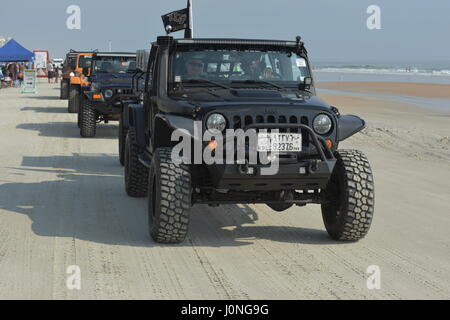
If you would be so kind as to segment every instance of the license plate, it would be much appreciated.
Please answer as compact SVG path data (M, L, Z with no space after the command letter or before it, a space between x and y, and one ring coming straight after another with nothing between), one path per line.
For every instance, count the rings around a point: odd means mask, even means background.
M258 152L301 152L302 148L302 135L297 133L259 133L258 136Z

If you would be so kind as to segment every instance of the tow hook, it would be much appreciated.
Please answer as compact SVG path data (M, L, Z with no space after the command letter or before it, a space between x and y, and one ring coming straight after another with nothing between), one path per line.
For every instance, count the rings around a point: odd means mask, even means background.
M310 160L309 163L308 169L310 173L316 173L314 172L318 171L318 160Z

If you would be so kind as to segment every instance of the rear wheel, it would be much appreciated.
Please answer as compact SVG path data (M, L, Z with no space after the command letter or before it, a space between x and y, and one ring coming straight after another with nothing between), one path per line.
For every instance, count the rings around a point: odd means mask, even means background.
M129 129L126 138L124 152L125 178L125 186L127 194L131 197L146 197L148 192L148 181L149 169L140 162L138 157L139 153L139 147L136 142L136 136L134 127Z
M68 99L69 93L69 84L67 80L63 79L62 81L61 79L60 90L60 99L64 99L62 100Z
M192 193L191 180L191 175L188 167L183 164L178 165L172 162L171 157L172 148L160 148L155 151L150 169L149 186L149 200L148 204L149 226L150 235L157 243L180 243L184 241L187 235L190 218L191 198Z
M124 127L122 117L122 115L119 120L119 130L118 135L119 155L119 160L121 164L121 165L125 165L125 143L127 132L127 131Z
M83 97L81 107L79 111L78 122L79 120L80 134L81 136L87 138L96 136L96 127L97 115L95 110L92 106L91 102L87 99Z
M359 151L355 150L341 150L336 153L337 162L333 173L328 185L324 191L325 198L322 207L322 214L326 230L333 239L345 241L357 241L365 237L370 228L374 211L374 186L373 177L370 165L365 155Z
M70 86L69 96L68 107L68 112L71 113L77 113L80 107L80 88L77 86Z

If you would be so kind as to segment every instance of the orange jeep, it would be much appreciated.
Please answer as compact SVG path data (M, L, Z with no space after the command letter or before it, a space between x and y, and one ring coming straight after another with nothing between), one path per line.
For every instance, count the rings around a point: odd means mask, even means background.
M89 67L93 52L85 52L81 53L77 53L73 63L74 69L70 74L70 79L68 109L68 113L78 113L80 101L80 95L82 87L89 85L88 79L83 73L83 69Z

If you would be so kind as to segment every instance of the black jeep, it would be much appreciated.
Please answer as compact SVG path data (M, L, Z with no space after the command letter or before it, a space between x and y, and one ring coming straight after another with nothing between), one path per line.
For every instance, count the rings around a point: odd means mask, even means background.
M339 143L365 128L365 122L357 116L341 115L337 108L330 106L317 97L306 49L299 36L293 41L244 40L238 39L175 39L165 35L152 44L147 70L143 103L129 105L124 111L124 125L127 130L125 150L125 184L128 195L135 197L148 197L148 211L150 234L155 241L163 243L180 243L187 235L191 208L195 203L216 206L221 204L264 203L276 211L283 211L294 205L321 204L323 219L327 230L331 237L338 240L357 241L367 234L372 221L374 204L374 184L369 162L361 152L356 150L338 150ZM236 138L238 132L244 135L243 139ZM213 163L207 155L214 157ZM257 138L252 140L251 133Z
M72 75L75 71L76 67L76 61L78 52L75 51L71 49L69 53L66 54L66 58L63 64L62 71L62 76L60 84L60 99L64 100L68 99L69 95L70 81L71 73Z
M82 88L80 107L78 113L78 124L80 128L80 133L82 137L94 137L96 133L96 123L101 122L118 121L122 110L122 101L133 97L132 86L132 80L135 70L136 53L94 53L91 59L83 69L83 74L89 78L88 86Z
M124 125L124 123L128 123L128 119L124 118L127 114L123 112L129 104L135 104L143 102L143 98L145 86L147 66L149 57L149 50L138 50L136 53L136 70L132 73L131 88L132 96L128 96L126 100L122 100L122 112L119 121L118 141L119 149L119 159L121 164L124 165L125 140L127 133L127 129Z

